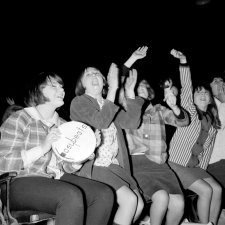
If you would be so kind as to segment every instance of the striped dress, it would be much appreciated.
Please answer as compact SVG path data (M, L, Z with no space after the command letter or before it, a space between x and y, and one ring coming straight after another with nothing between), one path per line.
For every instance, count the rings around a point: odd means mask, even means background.
M181 106L189 112L191 121L190 125L186 127L178 127L175 132L172 138L170 143L169 154L169 162L177 164L186 168L188 164L192 155L192 149L199 139L199 136L202 131L201 121L199 118L196 107L193 101L193 90L191 78L190 68L187 66L182 66L182 64L179 68L180 72L180 77L182 89L181 90ZM195 166L195 168L200 168L206 170L212 153L214 141L217 132L215 128L211 125L209 129L208 134L205 140L200 146L204 149L198 156L198 165ZM183 167L172 167L177 173L179 177L183 175L187 177L186 174L179 174L179 170ZM197 172L200 170L192 170L192 174Z

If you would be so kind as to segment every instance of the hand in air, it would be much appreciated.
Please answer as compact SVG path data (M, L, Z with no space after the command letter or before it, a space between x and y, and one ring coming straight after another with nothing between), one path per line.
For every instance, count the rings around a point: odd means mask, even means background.
M172 49L170 53L170 54L176 58L178 58L179 59L181 63L186 63L187 62L186 57L183 53L174 49Z
M140 47L135 51L133 52L132 56L136 58L136 59L140 59L144 58L147 54L148 47L146 46L142 46L144 47Z
M135 86L137 82L137 70L135 69L133 69L129 71L129 75L126 79L125 84L125 88L126 92L134 91Z
M12 98L7 97L6 100L9 105L14 105L15 103L14 99Z
M119 71L117 65L114 63L113 62L110 66L107 78L107 82L109 87L109 89L117 89L118 87L118 75Z
M177 105L176 104L177 99L175 95L174 95L172 90L169 90L165 96L164 101L166 101L167 105L171 108L172 108Z

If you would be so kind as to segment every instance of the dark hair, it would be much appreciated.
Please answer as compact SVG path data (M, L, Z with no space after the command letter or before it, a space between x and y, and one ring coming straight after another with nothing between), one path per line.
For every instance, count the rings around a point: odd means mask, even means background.
M214 128L218 129L221 128L221 122L219 118L218 109L215 102L210 85L207 83L200 83L202 84L197 84L193 89L193 95L195 91L203 89L203 88L209 92L210 96L210 102L207 108L207 111L206 111L210 116L212 120L212 124ZM199 118L201 118L201 114L198 107L197 106Z
M24 102L26 106L35 106L39 104L43 104L48 101L50 100L44 96L42 92L42 89L46 86L48 82L51 82L51 79L55 79L59 84L63 85L63 81L61 77L60 76L56 74L51 72L50 73L44 72L42 72L40 73L32 79L28 87L28 89L26 95L24 99Z
M85 73L86 68L85 68L81 73L76 82L75 89L75 95L78 96L83 95L85 93L85 89L82 83L82 79ZM107 82L104 76L102 76L103 78L103 87L102 94L104 98L107 94L108 88ZM92 68L97 69L95 70L99 70L97 68L93 67L91 67ZM90 68L90 67L87 67L88 68Z
M142 83L143 83L147 86L146 89L148 93L148 97L147 100L153 100L155 97L155 91L150 84L149 81L145 80L147 79L143 79L138 83L137 87ZM149 97L152 96L152 98Z

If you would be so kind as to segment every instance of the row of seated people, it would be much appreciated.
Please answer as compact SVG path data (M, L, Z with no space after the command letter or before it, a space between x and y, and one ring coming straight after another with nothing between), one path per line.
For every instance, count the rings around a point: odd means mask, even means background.
M116 64L111 64L107 78L96 68L90 66L84 70L76 84L76 96L72 99L70 107L70 119L88 124L95 132L97 141L96 151L82 164L59 160L52 150L52 144L60 138L61 134L58 127L66 121L58 115L56 110L64 104L65 93L62 79L59 75L52 73L42 73L35 77L25 99L26 107L19 108L5 117L1 127L0 154L0 171L5 180L10 182L10 190L2 187L1 196L11 195L8 204L13 211L24 211L28 209L53 215L56 224L102 224L133 224L138 223L144 211L144 206L150 202L148 215L141 224L151 224L158 224L179 225L185 216L185 203L184 192L189 190L195 193L197 204L195 220L205 224L217 224L221 208L222 188L213 176L206 172L214 146L214 141L220 131L224 133L224 109L219 104L224 105L225 86L223 79L215 78L211 84L211 88L202 83L193 89L190 70L185 54L173 49L170 54L181 62L179 67L181 87L180 105L178 105L177 96L178 92L170 79L163 83L164 94L167 107L162 104L152 104L155 94L154 90L146 79L138 80L137 71L131 67L139 59L146 58L148 47L144 46L134 51L123 66L121 79L119 79L119 70ZM166 130L166 124L177 127L167 149ZM5 172L14 171L12 180L5 176ZM16 222L9 214L8 221ZM220 171L220 165L213 167ZM8 199L2 199L4 205ZM215 97L217 102L213 99L212 90ZM214 93L219 90L218 96Z

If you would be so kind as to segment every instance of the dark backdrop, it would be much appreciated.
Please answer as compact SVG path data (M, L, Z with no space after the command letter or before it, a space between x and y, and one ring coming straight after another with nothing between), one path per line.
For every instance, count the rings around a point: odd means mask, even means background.
M73 2L64 4L55 2L46 4L36 3L16 3L2 7L1 22L1 88L0 93L1 115L7 105L5 100L7 96L14 98L17 103L23 102L24 87L30 77L42 71L50 71L55 72L62 76L65 82L66 98L62 111L67 116L69 104L74 94L74 88L76 80L83 68L87 66L94 66L100 69L106 75L110 64L114 62L120 65L129 57L131 53L139 47L145 45L149 46L148 54L145 59L138 61L135 65L140 76L146 77L152 84L157 86L160 79L169 74L179 86L177 70L177 62L168 54L173 47L182 51L187 55L192 68L192 80L207 79L225 70L225 64L224 53L225 49L224 38L224 10L222 0L211 0L205 5L192 0L157 1L139 2L134 3L116 2L105 1L105 3L91 2Z

